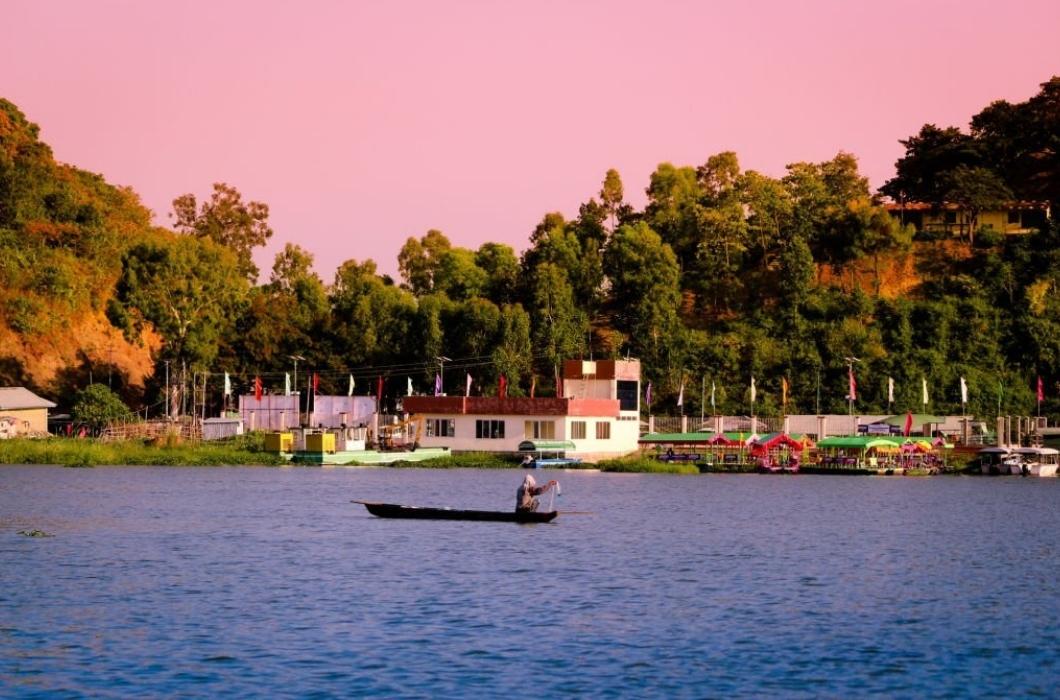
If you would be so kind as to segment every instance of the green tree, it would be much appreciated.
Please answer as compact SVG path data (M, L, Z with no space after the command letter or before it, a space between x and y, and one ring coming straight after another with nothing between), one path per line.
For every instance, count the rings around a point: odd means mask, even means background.
M616 227L616 222L617 216L623 204L624 196L622 180L617 170L613 169L609 169L606 173L599 196L606 214L610 217L611 221L610 231L613 233Z
M210 241L187 236L169 237L159 235L155 240L135 245L126 255L114 298L108 306L108 315L114 325L138 338L147 323L160 333L165 342L165 356L175 360L184 360L194 372L207 369L216 356L223 339L228 337L247 297L248 287L239 262L232 252Z
M435 279L444 254L452 248L450 241L441 231L430 229L420 240L409 236L398 255L399 270L405 283L404 286L416 296L421 296L435 290Z
M199 207L194 194L185 194L173 200L173 214L176 230L210 240L233 251L237 258L242 276L252 283L257 280L258 270L252 259L252 250L265 244L274 233L268 224L269 209L266 204L255 201L244 203L239 190L225 183L214 183L211 199Z
M134 415L123 401L107 387L101 384L92 384L79 392L72 409L71 416L75 423L88 425L93 433L98 435L108 424L120 421L126 421L134 419Z

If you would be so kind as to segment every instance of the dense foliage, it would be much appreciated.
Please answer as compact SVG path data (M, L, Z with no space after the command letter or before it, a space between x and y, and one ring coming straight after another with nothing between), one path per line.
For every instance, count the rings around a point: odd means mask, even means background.
M756 379L758 413L846 411L847 357L857 356L858 412L921 410L922 382L929 384L931 413L960 410L959 379L967 378L971 413L1034 412L1036 378L1044 378L1047 411L1059 412L1060 372L1060 231L1053 222L1029 236L981 235L964 240L918 240L882 207L849 153L824 162L789 163L782 178L742 169L734 152L715 153L698 166L661 163L649 178L643 210L628 205L620 173L607 171L598 194L580 206L576 217L545 213L521 255L508 245L489 242L474 250L457 247L437 229L408 239L398 255L400 282L379 274L373 260L342 262L330 283L316 275L311 254L291 243L278 255L268 280L259 285L250 254L269 238L268 207L221 183L201 206L190 194L173 201L179 233L149 227L149 215L132 193L71 167L56 164L33 126L10 102L0 101L0 326L26 339L92 305L134 345L151 332L161 335L153 377L132 401L160 405L165 362L180 386L189 386L194 373L212 373L211 413L219 408L218 372L230 372L238 393L260 375L267 391L281 391L297 356L303 388L311 371L319 377L321 392L344 392L352 374L359 393L375 393L377 377L388 376L385 393L402 396L409 375L418 391L431 391L439 372L449 393L463 393L466 373L473 375L476 393L493 393L503 372L511 395L552 393L560 361L573 356L639 357L654 388L654 411L670 412L683 385L685 413L698 413L713 391L718 412L748 413L751 377ZM972 119L970 132L930 125L903 142L907 150L882 192L897 199L958 202L973 214L1013 198L1060 203L1060 77L1023 104L994 103ZM895 382L895 402L887 404L888 377ZM782 380L790 386L782 406Z

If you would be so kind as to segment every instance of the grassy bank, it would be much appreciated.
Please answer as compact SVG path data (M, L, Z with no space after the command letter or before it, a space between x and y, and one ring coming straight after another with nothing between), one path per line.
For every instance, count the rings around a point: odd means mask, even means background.
M282 457L263 451L261 441L254 436L245 436L231 440L197 444L173 442L152 444L141 441L111 442L104 443L91 439L77 439L61 438L0 440L0 464L52 464L76 467L88 467L102 465L216 466L221 465L281 465L287 463Z
M482 452L484 453L467 453L455 455L449 455L421 461L396 461L389 466L400 468L434 468L438 469L455 468L467 468L498 469L515 468L520 466L520 460L513 457Z
M699 474L697 465L684 463L672 463L662 462L650 456L631 456L622 458L601 461L596 466L604 472L658 473L677 474Z

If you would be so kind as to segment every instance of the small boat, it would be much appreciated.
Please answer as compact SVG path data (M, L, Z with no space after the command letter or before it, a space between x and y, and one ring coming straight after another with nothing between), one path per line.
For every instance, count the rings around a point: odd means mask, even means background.
M562 468L578 465L583 461L579 458L567 457L565 452L576 448L573 442L565 441L524 441L519 444L517 450L525 455L521 467L530 469L545 468Z
M529 523L544 523L552 521L558 516L558 511L537 512L495 511L465 510L446 508L432 508L373 502L353 501L365 506L368 511L375 516L387 518L428 519L504 522Z

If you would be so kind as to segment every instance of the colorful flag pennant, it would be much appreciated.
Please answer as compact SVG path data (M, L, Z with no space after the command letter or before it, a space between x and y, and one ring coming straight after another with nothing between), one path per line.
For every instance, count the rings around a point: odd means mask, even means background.
M231 396L232 389L231 388L231 383L229 375L226 371L224 374L224 384L223 395L226 397Z

